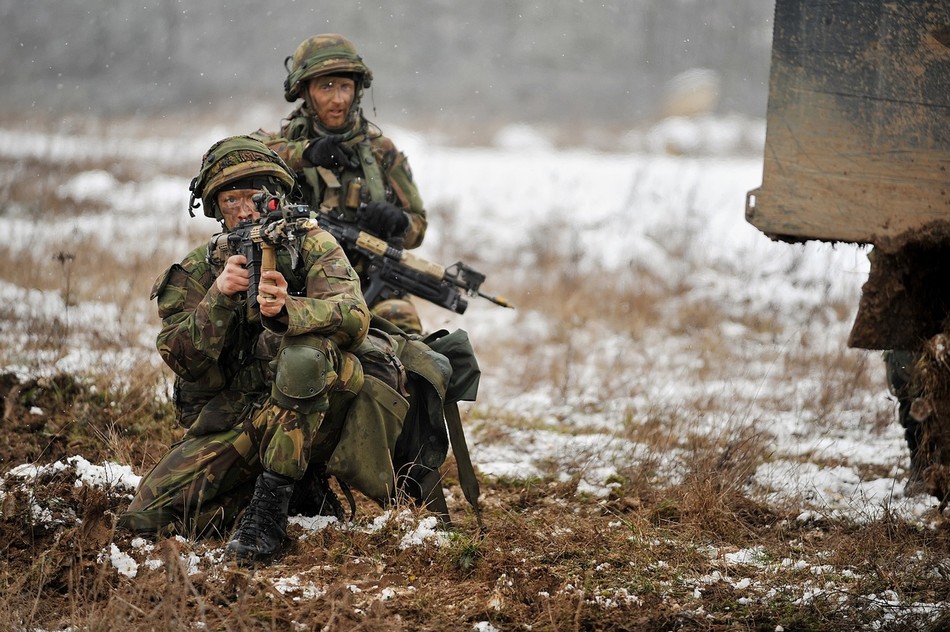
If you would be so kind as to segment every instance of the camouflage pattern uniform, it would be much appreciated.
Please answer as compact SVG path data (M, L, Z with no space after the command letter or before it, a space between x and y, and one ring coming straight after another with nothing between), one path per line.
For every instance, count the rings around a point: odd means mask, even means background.
M355 220L358 204L373 201L386 201L394 204L408 215L409 225L399 246L408 249L416 248L422 243L427 226L427 216L406 157L382 131L363 117L360 100L363 90L371 85L372 74L357 53L354 45L341 35L325 34L309 38L298 46L285 85L285 98L291 103L299 98L304 100L283 122L279 134L258 130L254 136L279 153L288 165L297 172L308 204L338 215L348 220ZM316 115L306 87L308 80L325 75L351 75L356 79L357 91L344 129L327 130ZM304 157L305 150L313 141L331 134L342 135L342 143L358 161L356 166L345 165L334 170L312 165ZM415 308L405 297L381 297L371 307L373 312L411 333L421 333L422 326ZM346 252L365 284L365 262L358 252Z
M184 439L175 445L144 478L120 524L135 530L200 534L208 530L220 531L229 528L255 492L255 481L264 470L297 481L303 476L310 461L329 459L348 403L362 387L363 372L352 352L363 342L368 329L369 311L361 295L358 276L335 239L320 229L313 229L303 238L298 265L292 269L289 253L278 251L277 268L289 282L285 319L261 318L258 312L249 316L243 296L233 297L220 293L215 282L222 266L209 261L207 244L194 249L182 262L171 266L157 281L153 289L163 326L156 343L163 359L176 374L176 401L181 423L189 429Z

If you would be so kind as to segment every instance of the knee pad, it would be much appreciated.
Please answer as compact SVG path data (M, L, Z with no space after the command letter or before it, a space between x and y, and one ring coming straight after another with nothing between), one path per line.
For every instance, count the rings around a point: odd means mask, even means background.
M275 358L276 374L272 389L272 398L279 406L306 414L328 409L328 389L337 378L329 357L323 348L314 344L294 343L282 347Z

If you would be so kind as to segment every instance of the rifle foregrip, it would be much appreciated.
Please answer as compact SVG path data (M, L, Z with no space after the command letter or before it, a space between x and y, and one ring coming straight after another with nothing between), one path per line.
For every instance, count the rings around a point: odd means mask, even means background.
M267 271L272 271L276 270L276 250L272 245L265 243L261 243L261 275ZM273 295L266 292L264 288L268 286L273 286L273 283L264 281L262 275L258 283L258 292L264 299L273 298Z

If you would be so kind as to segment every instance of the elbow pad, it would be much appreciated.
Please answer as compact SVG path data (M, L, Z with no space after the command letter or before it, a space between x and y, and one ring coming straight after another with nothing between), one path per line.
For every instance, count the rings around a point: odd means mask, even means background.
M352 341L350 347L354 347L360 344L364 339L369 328L369 323L370 319L368 311L365 307L365 304L353 302L348 302L339 304L341 319L340 331L347 333L350 337Z

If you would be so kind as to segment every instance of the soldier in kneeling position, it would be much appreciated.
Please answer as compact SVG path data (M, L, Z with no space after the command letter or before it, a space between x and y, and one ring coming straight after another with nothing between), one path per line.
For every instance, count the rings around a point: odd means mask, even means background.
M353 353L366 338L370 314L361 293L358 276L335 239L315 225L307 227L287 248L277 248L276 269L260 271L258 280L243 253L221 257L213 242L198 247L162 275L152 288L163 324L156 343L161 356L176 375L175 401L180 423L188 429L184 439L172 447L142 480L129 508L120 518L120 525L142 532L201 534L226 532L241 518L226 548L241 561L269 561L279 552L286 534L290 501L296 483L304 478L310 464L327 461L337 440L347 408L364 383L361 365ZM221 221L224 237L261 216L255 196L263 191L277 195L289 194L296 188L293 174L275 152L252 137L236 136L215 143L204 156L199 174L192 182L192 209L199 198L205 214ZM258 296L246 296L257 281Z

